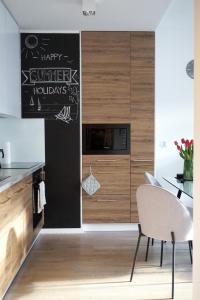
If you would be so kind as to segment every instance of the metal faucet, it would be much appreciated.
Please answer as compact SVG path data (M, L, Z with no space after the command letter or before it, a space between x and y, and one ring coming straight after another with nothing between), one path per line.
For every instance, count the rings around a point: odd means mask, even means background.
M4 150L2 149L0 149L0 153L2 153L2 158L4 158ZM0 164L0 169L1 167L1 162Z

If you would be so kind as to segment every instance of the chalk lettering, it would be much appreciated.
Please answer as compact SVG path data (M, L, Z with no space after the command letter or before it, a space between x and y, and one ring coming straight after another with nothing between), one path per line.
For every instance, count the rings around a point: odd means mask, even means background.
M67 93L67 87L65 86L57 86L55 87L50 86L46 87L34 87L33 90L34 95L66 95Z
M63 55L58 53L53 53L49 54L42 54L41 56L41 60L44 61L54 61L58 60L61 61Z

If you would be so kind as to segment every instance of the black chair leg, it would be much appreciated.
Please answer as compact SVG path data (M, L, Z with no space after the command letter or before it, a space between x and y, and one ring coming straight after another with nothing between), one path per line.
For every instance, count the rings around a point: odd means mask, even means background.
M132 279L134 271L136 260L139 247L142 234L141 232L141 228L140 223L138 226L139 230L139 234L137 244L135 253L133 261L132 269L130 279L130 283L132 280Z
M148 259L149 246L150 242L150 238L148 236L147 245L146 252L145 261L149 260Z
M152 237L152 247L154 244L154 239Z
M192 247L191 243L193 242L189 241L188 242L190 255L190 260L192 265L193 263L192 251Z
M193 241L190 241L191 247L192 251L193 249Z
M163 261L163 249L164 241L161 241L161 250L160 263L160 267L162 267Z
M175 239L174 232L171 232L172 242L172 291L171 298L174 299L174 285L175 269Z

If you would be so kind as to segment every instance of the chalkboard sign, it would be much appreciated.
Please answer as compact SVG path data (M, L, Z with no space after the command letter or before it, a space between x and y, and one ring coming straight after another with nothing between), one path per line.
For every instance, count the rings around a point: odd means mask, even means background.
M79 122L80 77L79 40L79 34L27 33L21 33L21 79L22 101L22 118L43 118L53 120L57 120L69 124L75 121Z

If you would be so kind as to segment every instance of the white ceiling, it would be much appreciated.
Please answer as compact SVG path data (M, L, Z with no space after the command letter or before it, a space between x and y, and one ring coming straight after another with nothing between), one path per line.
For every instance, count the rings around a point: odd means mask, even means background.
M82 15L82 0L3 0L3 1L14 17L21 29L28 30L108 30L116 30L120 31L129 30L155 30L169 5L174 0L96 0L96 15L87 17Z

